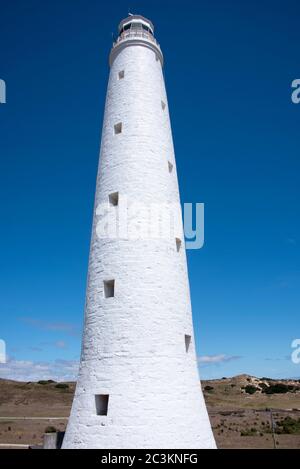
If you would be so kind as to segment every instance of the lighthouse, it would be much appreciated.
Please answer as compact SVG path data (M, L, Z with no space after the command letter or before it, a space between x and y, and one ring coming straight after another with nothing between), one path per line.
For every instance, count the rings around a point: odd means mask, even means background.
M101 448L105 449L144 448L215 448L215 443L199 380L195 348L184 237L182 227L169 236L150 235L147 225L152 207L173 207L179 204L179 192L168 105L163 73L163 54L155 37L153 23L140 15L132 15L120 22L118 37L114 43L109 57L110 71L104 115L88 271L83 338L79 374L72 408L62 448ZM105 234L99 225L108 214L114 221L122 219L125 224L133 221L135 229L109 230ZM132 206L141 208L132 216Z

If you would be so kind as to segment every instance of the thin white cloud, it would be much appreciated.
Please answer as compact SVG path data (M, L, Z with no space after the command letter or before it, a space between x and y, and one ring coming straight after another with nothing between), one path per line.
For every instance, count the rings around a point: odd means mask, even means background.
M28 350L35 352L41 352L49 348L50 347L54 347L60 349L67 349L68 347L68 345L66 341L62 340L57 340L53 342L41 342L36 346L30 346L29 345Z
M219 355L215 355L199 356L198 358L198 362L204 364L218 364L228 362L242 358L241 356L240 356L220 354Z
M73 336L77 336L80 335L80 331L78 327L74 324L65 322L49 322L29 317L20 317L19 320L31 326L47 331L55 331L64 332L69 335Z
M288 356L282 357L278 358L280 357L270 358L268 357L263 359L266 361L284 361L288 360L289 361L291 360L291 356L290 355L286 355Z
M10 379L20 381L32 381L52 379L56 381L73 381L77 379L79 362L76 360L60 360L58 359L54 361L37 362L26 360L17 360L9 358L5 364L0 364L0 378L5 379Z
M57 340L54 344L56 348L62 349L66 349L67 347L67 345L65 341L61 340Z
M30 345L29 350L35 352L40 352L44 350L40 347L36 346L31 346Z

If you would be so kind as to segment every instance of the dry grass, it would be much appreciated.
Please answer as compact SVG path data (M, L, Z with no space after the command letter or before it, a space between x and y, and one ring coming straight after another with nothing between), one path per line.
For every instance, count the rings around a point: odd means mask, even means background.
M259 391L251 395L246 393L243 388L248 385L259 387L261 382L267 383L267 381L245 375L235 377L210 381L203 381L202 385L215 437L219 448L274 448L274 441L271 429L271 413L268 409L273 408L272 412L275 425L287 416L296 419L300 418L300 383L292 381L283 382L295 386L299 386L299 391L282 394L266 394ZM40 384L36 383L24 383L0 379L0 443L41 444L45 428L50 425L61 431L65 429L67 419L51 420L51 417L68 417L69 415L76 383L68 383L68 389L57 388L55 383ZM275 434L275 445L279 448L300 448L300 434ZM9 417L50 417L50 419L16 420Z

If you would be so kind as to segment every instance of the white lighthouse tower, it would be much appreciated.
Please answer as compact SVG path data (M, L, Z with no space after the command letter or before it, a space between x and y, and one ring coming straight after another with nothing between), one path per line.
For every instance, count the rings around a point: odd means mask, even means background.
M118 214L124 198L129 204L158 205L179 203L179 194L167 99L162 69L163 55L154 35L153 23L142 16L132 15L120 22L118 39L113 45L110 55L110 72L103 127L89 264L83 340L79 375L72 409L62 448L215 448L215 443L199 381L196 358L184 240L182 233L173 237L129 236L98 236L99 207L104 206ZM144 211L136 215L136 226L141 227L146 217Z

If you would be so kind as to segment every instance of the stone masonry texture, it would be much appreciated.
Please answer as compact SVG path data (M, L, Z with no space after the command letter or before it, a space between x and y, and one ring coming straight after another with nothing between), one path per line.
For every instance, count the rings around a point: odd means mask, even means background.
M215 444L199 381L195 348L186 258L183 235L181 249L176 250L176 239L120 239L98 238L96 230L98 219L97 206L108 201L109 194L119 192L119 204L125 195L130 203L179 203L179 193L167 98L161 62L153 49L140 43L121 48L112 61L107 92L96 189L95 204L88 273L83 339L79 375L72 409L62 448L214 448ZM96 415L95 395L109 395L107 415ZM113 297L105 298L103 281L115 280ZM115 135L114 126L122 122L122 132ZM190 346L186 349L185 334L191 336ZM119 71L124 71L124 78L119 78ZM168 161L174 166L170 173ZM143 223L143 213L137 223ZM162 101L167 105L163 110Z

